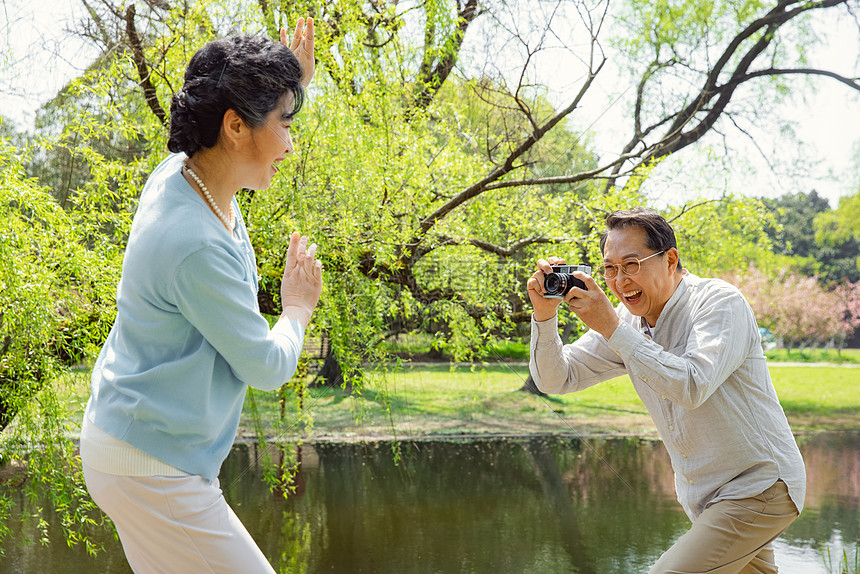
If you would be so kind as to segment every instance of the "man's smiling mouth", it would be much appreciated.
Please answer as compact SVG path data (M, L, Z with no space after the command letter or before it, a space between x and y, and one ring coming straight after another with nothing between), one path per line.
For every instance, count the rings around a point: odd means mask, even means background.
M641 289L628 292L623 292L622 295L627 301L632 303L638 301L642 293Z

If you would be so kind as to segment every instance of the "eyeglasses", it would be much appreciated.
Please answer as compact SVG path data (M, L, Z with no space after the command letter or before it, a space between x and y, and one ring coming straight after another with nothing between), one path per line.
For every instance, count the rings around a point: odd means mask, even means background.
M664 253L665 249L642 259L633 258L625 261L618 265L612 264L603 264L598 267L597 271L599 275L607 279L615 278L620 269L626 276L634 276L640 272L642 262Z

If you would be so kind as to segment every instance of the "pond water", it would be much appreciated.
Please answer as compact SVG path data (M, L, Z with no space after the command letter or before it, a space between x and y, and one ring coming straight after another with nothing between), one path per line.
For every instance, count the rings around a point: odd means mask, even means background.
M286 573L574 573L625 574L646 573L650 565L690 524L676 500L669 460L660 442L640 439L579 439L543 438L401 443L399 462L395 462L391 443L303 446L303 468L296 493L288 499L271 494L263 482L255 445L238 445L225 464L220 479L226 497L277 570ZM860 432L816 434L799 438L809 477L805 512L776 543L777 561L783 574L824 574L834 571L844 548L852 564L860 534ZM103 538L106 550L93 559L80 547L67 549L55 524L47 525L55 542L48 546L19 543L27 537L38 540L38 533L13 524L16 539L6 544L0 563L0 573L130 573L118 542L109 536ZM834 568L828 569L824 555L829 548Z

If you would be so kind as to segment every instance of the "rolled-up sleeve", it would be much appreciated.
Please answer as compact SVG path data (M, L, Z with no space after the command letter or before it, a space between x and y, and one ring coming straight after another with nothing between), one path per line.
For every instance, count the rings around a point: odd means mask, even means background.
M245 279L246 272L243 263L224 251L214 247L204 247L188 256L177 268L173 281L173 298L179 311L202 336L226 361L238 379L250 386L263 390L274 390L291 378L295 372L303 344L305 330L297 320L281 318L272 329L267 321L258 311L253 283Z
M557 316L549 320L538 322L532 318L530 352L530 372L538 388L545 393L560 394L578 391L626 373L623 362L608 346L604 337L593 331L588 331L572 344L564 345L558 333Z

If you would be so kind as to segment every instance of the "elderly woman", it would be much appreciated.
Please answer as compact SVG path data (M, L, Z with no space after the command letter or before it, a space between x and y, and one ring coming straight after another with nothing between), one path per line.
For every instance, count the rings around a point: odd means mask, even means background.
M293 149L289 128L314 71L312 19L300 19L289 47L285 30L281 30L281 43L254 37L228 37L205 44L190 60L182 89L173 97L168 148L173 153L156 168L145 185L132 226L117 294L117 318L93 369L92 390L82 425L81 450L86 485L93 499L114 522L128 560L134 572L214 572L273 573L273 569L225 501L216 478L234 440L247 386L272 391L294 375L306 328L322 289L321 264L315 259L316 247L294 232L290 238L281 290L283 313L273 328L258 311L256 259L235 195L240 188L267 189L280 164Z

